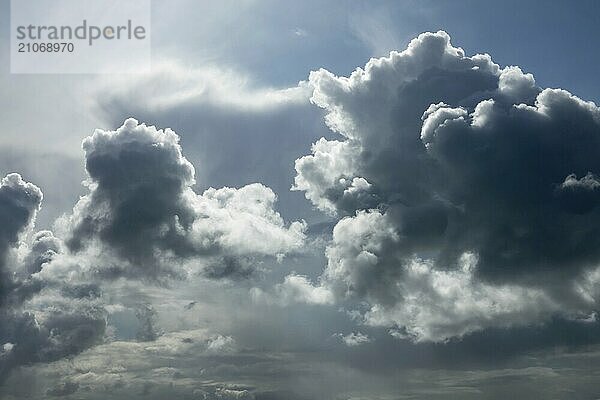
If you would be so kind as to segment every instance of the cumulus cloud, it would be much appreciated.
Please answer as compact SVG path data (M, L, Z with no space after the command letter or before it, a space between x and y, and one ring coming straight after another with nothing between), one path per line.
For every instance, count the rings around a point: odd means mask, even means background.
M133 275L157 276L169 269L171 273L178 274L172 267L183 259L204 257L207 276L222 277L249 274L257 262L256 257L281 255L299 249L304 239L304 222L294 222L287 226L274 208L276 197L272 190L258 183L239 188L208 189L200 196L191 189L195 182L193 166L182 154L178 136L170 129L162 130L129 119L115 131L98 130L83 141L90 194L81 198L75 207L72 215L62 221L62 229L68 237L66 243L71 251L76 252L100 246L115 254L128 263L128 267L118 267L111 272L117 275Z
M334 140L321 139L313 145L312 154L297 159L295 184L317 208L340 217L326 252L328 263L317 287L330 291L338 301L367 301L368 309L363 315L367 323L392 327L395 334L418 340L440 341L490 327L521 325L545 321L553 315L590 314L595 308L598 289L590 289L584 297L578 289L587 271L595 270L600 260L598 190L600 139L600 108L565 91L538 88L532 75L512 66L501 68L487 55L466 56L462 49L452 46L448 34L441 32L420 34L403 52L391 52L388 57L373 59L347 77L339 77L323 69L311 73L312 102L326 111L325 122L339 137Z
M44 266L53 260L59 254L63 252L63 245L60 239L54 236L53 232L45 230L34 233L28 253L23 261L25 268L24 272L28 274L32 274L40 272Z
M19 268L20 264L18 249L22 243L20 239L25 239L32 228L43 197L41 190L31 183L25 182L19 174L13 173L4 177L0 183L0 218L2 222L0 229L0 313L6 313L5 309L14 303L18 304L31 294L39 290L39 285L29 279L27 268ZM39 246L30 250L26 260L33 258L39 251ZM13 347L4 358L6 359Z
M3 268L6 260L8 250L16 245L19 239L19 235L33 223L36 214L39 209L43 196L41 190L36 186L23 180L19 174L13 173L3 178L0 184L0 209L2 224L0 231L0 264Z
M56 360L69 355L75 354L99 342L104 335L105 323L104 310L93 301L83 300L75 302L69 301L54 290L47 289L45 294L41 294L42 290L46 289L49 283L35 275L61 251L61 242L46 230L32 234L36 215L43 197L40 189L31 183L25 182L20 175L12 173L6 176L0 185L0 213L3 222L0 235L0 264L2 275L1 282L2 286L0 306L0 342L2 346L0 357L0 379L4 379L15 366L36 362Z

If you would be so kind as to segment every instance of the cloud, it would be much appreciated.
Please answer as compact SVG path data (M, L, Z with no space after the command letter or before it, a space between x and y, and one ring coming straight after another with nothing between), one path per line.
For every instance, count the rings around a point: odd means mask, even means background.
M3 178L0 184L0 208L1 218L3 222L0 228L0 265L4 266L9 248L16 245L19 239L19 235L32 224L39 209L43 196L41 190L36 186L23 180L19 174L13 173Z
M98 100L103 107L111 107L110 101L117 103L128 101L133 101L138 104L143 104L147 110L159 112L183 105L214 106L258 113L291 105L305 102L310 94L310 88L305 85L281 89L266 87L257 87L249 77L237 71L222 67L187 68L176 62L158 61L151 72L139 74L135 77L121 78L112 79L106 82L100 81L97 90L108 94L110 98ZM122 104L118 106L121 110L130 108L126 105Z
M208 339L207 344L206 352L210 353L219 354L223 354L230 353L235 351L235 340L230 336L217 335Z
M12 173L3 178L0 185L0 213L3 223L0 229L0 264L1 280L0 303L0 342L2 346L0 357L0 380L4 380L13 367L35 362L47 362L80 352L101 340L104 334L105 320L103 309L93 300L82 300L71 302L57 294L51 283L40 278L36 275L63 250L59 240L49 231L32 233L37 212L40 207L43 196L41 190L33 184L24 181L19 174ZM62 288L69 288L67 283Z
M5 379L7 375L14 367L35 362L51 362L70 355L76 354L102 341L106 325L104 312L102 308L85 302L80 304L55 304L44 311L21 311L9 309L4 309L0 315L0 319L2 326L0 330L0 341L10 345L0 359L0 379Z
M32 229L43 197L41 190L36 186L23 180L20 175L13 173L3 178L0 184L0 215L3 222L0 231L0 272L1 276L0 305L0 342L3 350L0 356L0 379L4 379L6 375L15 365L44 360L52 360L81 351L98 338L103 330L103 319L95 313L85 309L58 311L47 311L43 317L22 309L23 303L42 289L43 283L36 280L31 274L38 272L42 264L50 260L60 246L48 232L39 232L33 236L33 242L29 247L22 241ZM25 254L19 258L19 251Z
M395 334L419 341L442 341L486 328L533 324L548 320L554 315L588 315L595 309L598 293L597 282L589 283L588 272L596 269L600 260L598 193L600 138L600 108L563 90L538 88L533 77L515 66L501 68L487 55L466 56L462 49L452 46L448 34L441 32L420 34L403 52L391 52L388 57L373 59L347 77L339 77L324 69L310 73L311 101L326 111L325 122L339 137L334 140L321 139L312 146L312 153L296 160L295 190L304 190L307 199L324 212L340 217L326 252L328 264L316 287L330 291L338 302L368 302L367 310L362 313L366 323L392 327ZM576 289L587 279L587 290Z
M251 184L238 189L232 188L208 189L200 196L191 189L195 182L193 166L182 154L178 136L170 129L162 130L129 119L115 131L98 130L82 143L86 154L86 169L89 176L88 185L90 193L80 199L71 215L63 220L61 226L67 237L66 243L70 250L77 253L89 248L100 247L114 253L128 264L121 264L110 273L114 275L157 277L165 273L176 275L182 273L173 268L183 260L204 257L207 275L215 278L251 274L258 262L257 257L282 255L299 249L303 242L305 226L303 222L293 222L287 227L279 214L273 209L276 197L272 190L259 183Z
M25 268L26 268L25 272L29 274L40 272L44 265L52 261L58 254L63 252L61 240L55 237L52 231L45 230L36 232L33 236L31 246L30 244L29 252L24 260Z
M284 282L276 285L277 299L284 304L289 304L297 302L305 302L311 304L332 304L334 300L332 293L325 288L319 286L315 286L304 276L291 274L285 277Z
M194 181L194 171L192 165L182 156L177 137L173 131L161 131L141 125L131 118L116 132L95 131L94 135L85 139L83 145L86 155L86 169L89 175L91 193L80 200L76 206L71 221L72 231L66 243L72 251L80 251L86 240L97 236L124 257L136 262L153 258L153 247L159 243L171 241L173 252L185 252L185 243L178 247L179 238L177 226L189 226L193 219L193 211L184 199L185 191Z
M351 347L359 346L359 345L371 342L371 339L366 335L359 332L351 332L350 334L344 335L340 333L333 335L339 338L346 346Z
M7 303L20 302L23 296L27 297L29 292L38 290L36 285L22 282L23 278L27 278L28 274L22 275L20 270L14 265L19 263L17 250L21 241L32 228L43 197L41 190L31 183L25 182L19 174L13 173L3 178L0 184L0 218L2 222L0 229L0 312ZM31 251L30 255L38 249Z

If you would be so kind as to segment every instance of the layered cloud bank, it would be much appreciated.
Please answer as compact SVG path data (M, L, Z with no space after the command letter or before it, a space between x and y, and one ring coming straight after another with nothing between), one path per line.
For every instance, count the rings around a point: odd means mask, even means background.
M538 88L532 75L523 73L518 67L501 68L487 55L465 56L462 49L452 46L446 32L422 34L411 42L406 50L370 61L347 77L338 77L325 70L311 72L309 82L313 89L312 102L325 110L328 127L340 135L338 140L321 139L313 145L312 153L295 161L297 173L294 189L304 191L307 198L322 211L340 217L326 252L328 263L317 287L303 287L306 302L323 303L325 289L339 302L367 302L361 314L366 323L390 327L393 334L419 341L442 341L489 327L504 327L542 322L557 314L571 319L591 314L596 309L598 292L595 269L600 261L600 210L598 206L600 134L600 108L563 90ZM280 290L298 293L297 280L288 278Z
M121 278L152 283L199 274L212 279L247 277L265 268L265 260L275 263L291 252L299 251L304 241L305 224L297 221L287 225L274 209L276 197L272 190L258 183L239 188L208 189L201 195L194 193L194 168L182 154L178 136L171 130L160 130L129 119L116 131L98 131L84 140L89 193L81 198L70 213L57 222L57 236L51 231L33 232L35 217L41 205L42 193L38 187L25 181L17 174L8 174L0 183L0 212L3 222L0 233L0 379L14 366L35 362L56 360L79 352L105 340L108 310L124 307L114 295L107 299L103 294L103 286ZM135 313L140 325L138 336L144 340L153 340L157 337L152 320L154 312L152 306L135 304Z

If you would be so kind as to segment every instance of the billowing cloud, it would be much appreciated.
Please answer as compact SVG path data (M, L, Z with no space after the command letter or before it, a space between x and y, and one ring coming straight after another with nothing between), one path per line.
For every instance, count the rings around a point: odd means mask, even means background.
M307 199L323 211L342 217L333 231L333 239L326 251L328 263L317 287L330 290L338 301L367 302L368 307L362 314L367 323L391 327L393 334L419 340L440 341L490 327L522 325L544 321L557 314L563 316L588 315L595 309L598 292L588 275L600 262L600 217L597 176L600 170L600 108L565 91L537 88L534 78L517 67L500 68L488 55L465 56L463 49L452 46L446 32L420 34L403 52L391 52L388 58L373 59L347 77L338 77L325 70L311 72L309 82L313 89L312 102L326 111L326 124L341 136L335 140L321 139L313 145L312 153L297 160L295 189L305 191ZM319 303L307 295L305 301Z
M68 237L66 242L71 251L78 252L88 247L101 246L128 263L129 267L118 267L110 272L118 275L136 275L157 276L167 269L176 274L172 266L186 259L203 257L207 274L214 277L233 276L252 272L259 256L280 256L300 248L304 237L304 222L294 222L288 226L274 209L276 197L272 190L258 183L239 188L208 189L200 196L192 190L195 172L193 166L182 154L178 136L171 129L161 130L129 119L115 131L98 130L82 143L86 154L86 169L89 176L88 185L90 192L77 203L71 216L62 221L62 227Z
M0 264L4 265L7 252L11 246L15 246L19 240L19 236L25 229L31 225L40 206L43 197L40 189L36 186L23 180L19 174L13 173L3 178L0 184L0 209L2 224L0 231Z
M43 197L40 189L31 183L25 182L20 175L12 173L6 176L0 186L0 213L3 222L0 235L0 259L2 289L0 293L0 341L2 350L0 354L0 379L4 379L13 367L29 363L43 361L51 361L77 353L99 342L104 335L105 317L103 309L92 301L84 300L71 302L53 294L39 296L47 283L35 276L61 249L60 241L50 232L44 231L33 234L30 242L27 237L31 232ZM33 296L38 296L35 301L30 301Z

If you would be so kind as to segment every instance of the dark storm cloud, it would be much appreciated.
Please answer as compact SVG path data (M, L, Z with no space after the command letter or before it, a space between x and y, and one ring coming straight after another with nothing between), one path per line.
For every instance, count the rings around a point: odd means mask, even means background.
M2 222L0 229L0 266L1 270L0 313L0 380L4 379L15 366L36 362L44 362L56 360L68 355L75 354L98 342L104 335L105 319L102 309L93 307L89 304L66 304L46 310L41 313L25 309L24 303L39 293L47 283L34 276L61 251L61 243L51 232L43 231L33 234L30 243L26 237L33 227L43 196L41 190L31 183L26 182L17 174L9 174L2 181L0 188L0 218ZM14 254L19 245L26 245L22 259Z
M0 329L0 339L4 344L4 353L0 362L0 376L3 380L9 371L16 366L38 362L48 362L60 359L66 356L76 354L91 346L100 342L104 335L105 327L105 319L103 311L91 308L87 309L82 308L74 311L54 311L42 319L38 319L34 314L27 312L21 313L8 311L1 314L2 327Z
M13 297L21 298L21 293L29 292L30 287L21 284L16 274L20 272L14 268L15 256L9 253L17 247L21 235L25 233L27 229L32 227L36 214L40 207L43 195L40 189L36 186L23 180L19 174L13 173L3 178L0 184L0 219L3 223L0 227L0 307L6 303L14 301Z
M477 252L480 259L478 273L486 278L504 282L521 280L538 281L541 270L550 280L554 274L558 279L575 277L581 269L596 266L600 256L599 228L600 214L594 209L599 200L594 172L600 170L600 164L597 155L600 151L600 112L594 104L584 102L564 91L547 89L540 93L534 106L504 106L492 100L481 102L470 116L444 117L432 126L424 127L423 138L429 153L444 172L440 177L445 181L444 194L439 189L438 195L462 209L449 229L454 231L442 248L442 257L451 257L467 249ZM443 107L425 117L425 121L445 112Z
M3 178L0 184L0 218L2 221L0 228L0 266L4 265L9 247L14 246L19 238L19 234L23 232L33 221L41 203L42 197L42 193L40 189L34 185L23 181L20 175L13 173Z
M393 327L392 335L420 340L443 340L489 327L521 325L549 319L551 315L589 314L595 309L598 287L593 270L600 260L600 217L597 175L600 171L600 109L562 90L538 88L531 74L524 74L518 67L499 68L488 55L465 56L463 50L452 46L446 32L421 34L405 51L370 61L347 77L337 77L325 70L311 73L312 101L327 111L326 123L342 137L338 140L321 139L313 145L312 154L296 160L296 187L321 210L344 217L333 230L333 240L327 249L328 265L317 288L306 291L308 299L316 289L328 288L340 299L367 300L371 306L364 316L367 323ZM286 281L281 290L294 290Z
M86 153L86 169L94 185L93 190L73 227L72 235L66 243L73 250L80 250L84 241L97 235L120 254L136 263L148 262L153 256L153 250L157 245L168 246L177 254L193 251L178 232L178 224L184 230L189 228L193 220L193 211L184 199L185 189L193 183L194 169L183 157L176 136L172 131L163 132L137 125L137 121L129 120L120 130L114 133L98 131L84 142L83 147ZM164 225L164 232L159 232Z
M13 296L13 301L0 310L0 340L3 349L0 358L0 380L4 380L14 367L40 362L50 362L72 355L77 354L103 340L106 327L106 316L103 308L90 302L85 301L75 302L55 302L44 310L34 309L28 310L24 304L16 302L17 296ZM41 284L29 289L28 297L38 294L42 288ZM21 288L16 285L14 290L18 293ZM21 287L27 287L27 282L21 283Z

